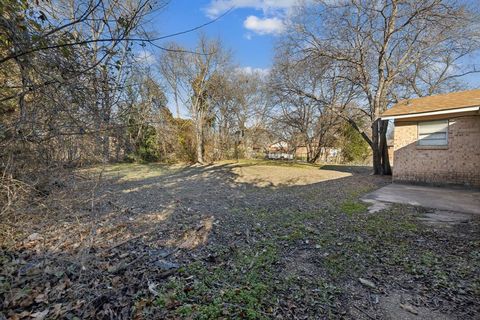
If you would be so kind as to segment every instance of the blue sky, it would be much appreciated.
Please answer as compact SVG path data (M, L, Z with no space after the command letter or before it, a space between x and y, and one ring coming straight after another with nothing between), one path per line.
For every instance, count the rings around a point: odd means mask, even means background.
M224 45L233 52L233 59L240 67L265 70L271 67L274 54L275 41L285 28L283 21L298 0L171 0L166 8L152 15L149 28L154 30L159 36L177 32L201 25L217 17L230 8L236 8L219 20L201 29L207 36L220 38ZM187 47L193 48L198 38L198 31L169 39ZM480 87L480 74L474 74L463 78L469 85L475 87ZM480 53L468 59L480 67ZM155 48L145 48L153 53L149 58L153 60L156 53Z
M231 11L219 20L201 29L201 31L210 37L220 38L226 48L232 50L235 62L241 67L268 69L271 65L274 53L275 40L284 27L281 19L294 4L296 0L188 0L172 0L167 8L155 14L152 18L151 27L160 35L170 34L197 26L207 22L225 12L228 8L235 7L236 9ZM172 38L171 40L190 48L194 47L198 37L198 31ZM152 47L148 50L155 51Z

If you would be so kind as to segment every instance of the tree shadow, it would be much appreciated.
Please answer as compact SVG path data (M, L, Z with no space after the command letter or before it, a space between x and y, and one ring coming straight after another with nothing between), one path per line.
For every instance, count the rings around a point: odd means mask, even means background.
M4 308L13 312L24 310L37 310L41 307L35 300L43 291L46 284L59 290L52 290L58 298L52 301L83 301L72 314L83 318L98 317L106 305L116 306L112 314L122 319L123 305L132 306L131 296L124 291L134 293L154 279L161 281L181 265L209 257L213 246L235 247L246 240L237 234L247 234L258 228L258 215L276 215L284 210L296 212L317 212L322 209L329 210L338 205L361 187L371 189L389 183L385 178L371 176L362 171L346 177L340 174L338 178L300 186L285 185L260 187L253 180L248 183L238 181L238 173L234 169L242 165L228 163L203 166L192 166L137 180L127 180L118 175L109 176L95 189L95 199L78 206L76 217L59 215L44 228L40 229L33 227L27 233L28 237L14 248L4 249L3 256L12 256L2 261L2 268L13 264L17 270L9 275L18 280L12 281L12 289L6 298ZM26 286L32 285L33 299L26 301L20 293ZM23 286L19 286L18 279L31 275ZM93 183L85 183L84 188L88 191L94 188ZM35 288L42 288L38 293Z
M373 172L373 170L371 166L344 165L324 165L320 167L320 169L325 170L331 170L335 171L346 172L354 174L368 174Z
M395 122L395 127L397 139L395 140L393 178L394 182L417 184L421 185L459 187L480 188L480 171L477 166L480 161L480 119L479 115L466 115L458 117L452 116L448 122L446 135L438 141L437 132L422 136L421 141L419 137L418 124L426 120L422 118ZM443 116L439 116L440 120L445 120Z

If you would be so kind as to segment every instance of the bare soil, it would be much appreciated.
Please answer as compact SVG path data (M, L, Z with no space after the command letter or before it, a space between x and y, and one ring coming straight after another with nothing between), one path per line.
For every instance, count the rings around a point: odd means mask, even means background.
M432 315L447 319L472 319L480 316L480 221L475 217L467 223L443 225L423 223L420 219L429 213L428 209L396 205L371 213L359 199L366 193L389 183L389 179L370 175L370 168L339 166L314 166L272 161L243 161L239 163L225 162L207 166L132 165L124 164L79 171L60 184L54 184L50 193L15 215L2 217L0 267L0 318L19 319L180 319L394 319L396 314L418 320Z

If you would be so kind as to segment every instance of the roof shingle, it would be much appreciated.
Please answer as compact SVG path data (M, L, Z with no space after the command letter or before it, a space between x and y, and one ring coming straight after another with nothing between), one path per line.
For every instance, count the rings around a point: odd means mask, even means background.
M411 99L403 100L396 104L391 108L383 113L381 117L403 115L437 111L456 109L476 106L480 106L480 89L473 90L463 91Z

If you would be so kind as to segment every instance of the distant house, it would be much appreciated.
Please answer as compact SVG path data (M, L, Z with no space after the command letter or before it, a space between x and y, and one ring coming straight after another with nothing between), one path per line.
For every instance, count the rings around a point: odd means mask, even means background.
M289 146L288 142L283 141L279 141L270 145L268 148L269 151L274 152L288 152L289 150Z
M401 101L381 115L382 120L394 120L395 125L394 134L393 180L432 184L456 184L480 187L480 90L470 90Z
M302 160L306 160L307 158L307 156L308 150L306 146L297 146L295 149L295 155L296 159Z
M282 141L273 144L268 147L267 158L272 159L282 159L293 160L293 159L305 161L307 160L307 155L308 151L307 146L303 145L291 146L288 142ZM334 162L338 161L341 150L337 148L331 147L321 147L321 156L318 161L330 162Z
M279 141L269 146L267 152L268 150L266 157L269 159L280 160L278 159L293 160L294 158L294 154L290 150L288 142L283 141Z

